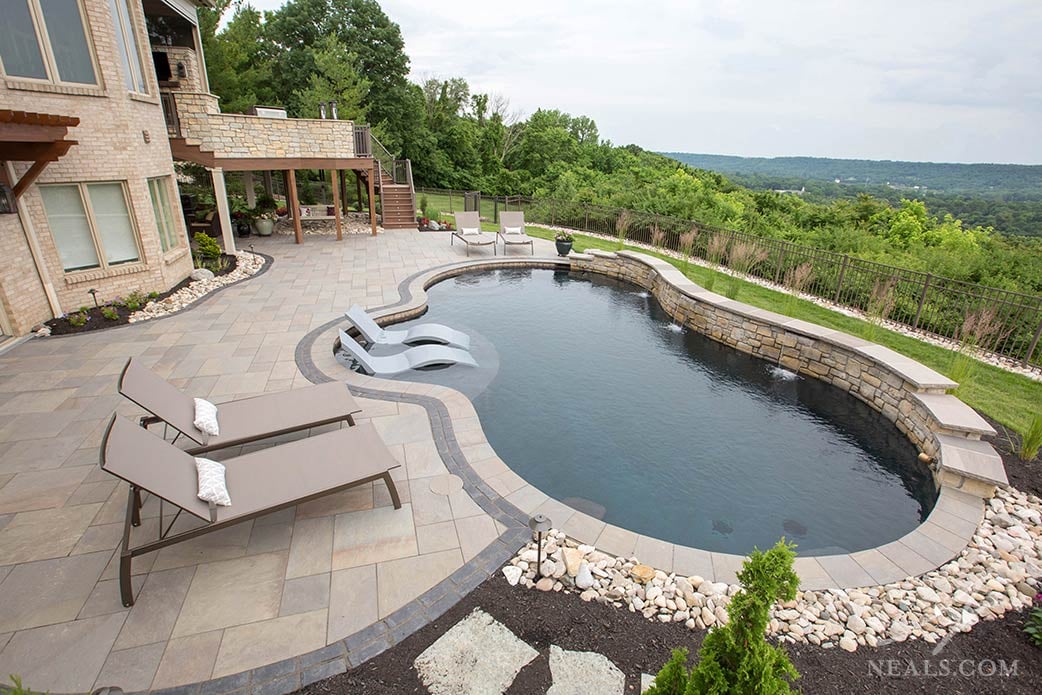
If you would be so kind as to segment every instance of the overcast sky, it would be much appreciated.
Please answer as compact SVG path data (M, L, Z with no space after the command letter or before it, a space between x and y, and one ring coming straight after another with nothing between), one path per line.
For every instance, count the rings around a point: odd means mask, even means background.
M800 155L932 161L1042 163L1042 1L1038 0L745 0L526 0L508 3L477 0L381 0L385 12L401 26L414 79L464 76L474 92L501 92L525 115L542 106L593 117L602 135L617 144L635 143L647 149L756 156ZM253 0L263 10L282 4L280 0Z

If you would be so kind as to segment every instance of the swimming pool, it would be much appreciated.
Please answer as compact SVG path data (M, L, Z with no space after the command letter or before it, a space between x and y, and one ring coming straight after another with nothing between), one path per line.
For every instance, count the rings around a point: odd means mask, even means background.
M741 554L771 545L782 535L798 543L802 556L852 552L893 541L918 526L932 508L936 495L930 472L916 461L917 449L886 418L848 394L823 382L797 376L673 324L654 298L638 287L592 273L531 269L504 269L465 273L428 288L429 311L415 322L441 322L470 333L479 369L458 367L407 374L395 378L448 385L472 399L487 437L498 455L518 474L549 495L609 523L663 540L712 551Z

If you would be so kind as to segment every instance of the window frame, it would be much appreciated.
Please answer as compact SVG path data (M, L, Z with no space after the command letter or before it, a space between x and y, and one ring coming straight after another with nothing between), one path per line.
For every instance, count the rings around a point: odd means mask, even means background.
M151 63L146 63L145 57L142 53L142 43L137 20L136 9L141 4L128 0L111 0L116 6L117 14L112 18L114 25L114 30L122 35L122 44L129 54L132 46L137 49L137 68L140 72L144 91L133 88L127 87L126 80L128 76L124 74L124 86L130 94L145 96L152 96L148 67ZM123 18L118 12L120 3L126 9L129 26L124 25ZM116 36L116 50L121 52L120 39ZM146 28L145 37L147 46L149 41ZM122 69L122 56L120 56L120 65ZM133 37L133 43L127 40ZM129 68L134 71L134 64Z
M127 180L99 180L95 181L63 182L39 184L39 188L54 187L75 187L81 200L98 260L98 265L67 270L61 260L61 253L51 227L50 217L48 216L48 232L58 254L58 259L62 267L62 272L67 276L122 268L145 262L139 227L129 193ZM107 257L88 191L90 185L119 184L122 193L137 252L137 258L110 264ZM46 204L41 200L46 215L47 215Z
M176 252L187 246L187 237L184 233L179 235L172 206L172 176L165 175L157 177L151 177L147 179L147 184L159 235L161 253L166 254ZM153 194L153 185L157 191L166 191L167 199L165 208L167 219L170 227L165 234L160 219L160 212L157 208L157 196Z
M62 81L54 54L50 37L39 0L22 0L27 3L35 37L43 60L46 77L42 78L8 74L3 65L2 57L0 57L0 76L7 80L45 85L55 85L79 89L104 88L96 48L87 13L85 0L76 0L84 36L91 62L94 78L92 83Z

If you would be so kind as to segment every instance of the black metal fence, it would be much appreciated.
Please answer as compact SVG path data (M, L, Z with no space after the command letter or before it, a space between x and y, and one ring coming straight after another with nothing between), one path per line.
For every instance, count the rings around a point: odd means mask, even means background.
M478 208L483 216L496 221L499 210L523 210L527 221L568 228L576 231L618 237L731 267L772 282L792 287L800 276L799 291L906 325L913 329L958 342L972 338L978 348L1021 362L1025 366L1042 366L1042 297L984 286L913 270L878 263L807 246L667 216L582 203L517 196L482 196ZM417 189L417 195L448 197L450 211L463 209L464 192L438 189ZM988 322L987 329L974 335L967 322Z

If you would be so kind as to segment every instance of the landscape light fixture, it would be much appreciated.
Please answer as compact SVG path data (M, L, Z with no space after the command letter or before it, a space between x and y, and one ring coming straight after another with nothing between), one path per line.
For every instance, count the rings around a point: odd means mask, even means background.
M531 530L537 534L537 559L536 576L538 577L540 573L543 535L552 528L552 522L545 514L536 514L530 518L528 524Z
M326 102L319 102L319 107L320 119L327 119Z
M97 290L93 288L92 288L88 290L88 292L92 297L94 302L95 307L98 308L99 306L97 298L96 299Z
M329 102L331 117L334 120L338 120L338 111L337 100Z

